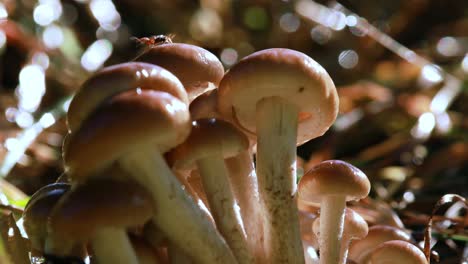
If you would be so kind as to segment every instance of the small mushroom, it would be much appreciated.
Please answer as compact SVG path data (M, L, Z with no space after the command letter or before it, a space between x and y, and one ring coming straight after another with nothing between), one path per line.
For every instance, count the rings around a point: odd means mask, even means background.
M338 112L338 99L335 87L330 77L321 66L305 54L287 49L266 49L252 54L242 59L228 71L220 83L218 95L218 108L221 114L234 120L244 129L257 136L257 173L260 196L265 206L265 249L268 263L304 263L303 250L300 237L298 214L296 203L296 145L322 135L332 124Z
M232 190L240 209L243 225L248 239L247 240L250 250L254 255L256 262L260 263L264 262L264 254L263 243L264 238L263 231L263 205L260 201L257 177L255 170L253 159L254 146L256 143L256 139L253 135L249 134L234 122L227 117L221 115L218 111L217 105L218 101L218 90L216 89L207 92L197 97L190 104L189 108L192 120L207 118L217 118L231 123L247 135L250 144L249 149L225 160L226 167L229 172ZM189 181L197 179L192 177Z
M224 74L224 68L222 64L216 56L210 52L200 47L194 45L179 43L167 43L159 45L155 45L135 60L154 64L164 68L171 72L181 81L185 88L188 96L190 102L199 95L209 90L215 89L218 85Z
M253 263L253 258L251 253L248 248L245 234L242 227L242 223L236 212L236 202L232 192L229 173L226 168L224 159L235 156L247 149L249 144L246 136L232 125L227 122L219 120L214 119L202 119L192 122L192 128L191 133L185 142L175 148L168 154L174 162L174 167L183 169L192 167L195 163L197 165L203 185L213 217L220 232L224 237L232 250L239 263Z
M31 243L31 255L32 259L39 258L44 254L46 241L48 237L47 227L48 219L54 207L62 196L66 194L70 188L70 184L60 183L53 183L55 184L50 184L43 187L33 194L31 198L27 204L23 213L23 225ZM72 245L72 249L66 254L70 257L74 256L83 259L86 255L86 251L83 244L79 244L75 245ZM55 252L48 252L52 254Z
M393 240L400 240L409 242L411 238L408 234L400 229L391 226L379 225L371 226L366 237L360 240L352 242L349 249L349 258L359 263L365 263L367 262L371 252L378 246L382 243Z
M368 226L365 220L357 213L352 210L353 209L346 208L345 213L344 224L344 228L340 246L340 251L339 264L345 264L347 260L348 252L349 245L352 240L358 240L364 238L368 233ZM317 218L315 222L314 220L313 229L319 238L320 222Z
M423 252L419 248L408 242L399 240L395 240L389 241L383 243L379 246L372 252L368 262L365 264L396 264L394 263L403 264L426 264L428 263Z
M119 263L138 264L137 258L126 233L128 227L141 226L150 219L153 214L153 208L151 196L144 188L131 181L118 181L107 178L95 178L81 185L77 185L64 196L60 200L54 208L49 218L49 230L50 238L46 244L47 253L52 252L65 253L69 251L68 245L61 242L68 238L71 242L82 243L90 242L95 256L100 263Z
M320 253L320 263L329 264L339 263L340 242L343 232L346 201L357 200L361 199L367 196L370 190L370 182L364 173L357 168L345 162L336 160L332 160L322 162L307 172L301 179L299 186L299 196L302 200L313 203L320 204L320 235L319 239Z

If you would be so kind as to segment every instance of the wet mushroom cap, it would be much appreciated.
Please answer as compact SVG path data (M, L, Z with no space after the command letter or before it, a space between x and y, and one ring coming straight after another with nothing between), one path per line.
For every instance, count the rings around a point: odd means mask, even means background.
M71 132L75 132L85 120L99 105L103 101L121 92L128 90L133 90L138 88L143 89L157 90L169 93L188 105L188 99L184 88L180 81L172 73L161 67L152 64L140 62L128 62L107 67L97 72L84 83L71 101L67 116L67 123Z
M299 107L299 118L297 143L300 144L324 134L335 120L338 112L338 96L332 80L326 71L316 62L305 54L293 50L276 48L259 51L242 59L228 71L222 80L219 88L218 107L221 114L230 117L238 122L240 126L252 133L256 132L256 106L259 101L268 97L280 97Z
M39 247L38 250L42 250L44 245L44 240L47 235L47 224L48 218L53 208L64 194L69 191L71 185L64 183L55 183L44 186L32 195L25 208L23 214L23 226L31 241L34 247Z
M208 117L207 119L200 119L192 122L192 128L189 136L186 141L175 148L168 153L167 158L172 167L180 169L185 169L190 168L194 165L196 161L205 157L216 155L221 155L222 158L227 158L235 156L240 152L247 149L249 145L249 142L246 136L233 125L225 121Z
M368 263L371 264L396 264L394 263L403 264L426 264L428 263L423 253L419 248L408 242L397 240L392 241L388 241L383 243L375 249L376 250L372 253Z
M224 74L224 68L222 64L216 56L210 52L200 47L188 44L176 43L166 43L168 44L157 45L153 47L136 59L139 61L150 63L163 67L177 76L187 90L189 97L193 98L202 93L208 88L210 83L213 84L213 88L218 86Z
M162 152L168 151L172 146L182 143L190 131L189 113L186 104L167 93L150 90L132 91L122 92L105 102L90 116L76 133L71 134L64 154L65 165L71 170L75 181L83 181L90 172L97 171L112 162L131 149L135 149L138 145L147 146L152 144Z
M304 174L299 183L298 190L300 199L312 203L320 203L321 199L326 195L345 196L347 201L352 200L358 200L366 197L370 190L370 183L367 177L362 171L348 163L337 160L331 160L322 162Z
M107 178L99 178L90 180L83 184L77 186L72 190L57 204L52 213L49 220L49 228L56 234L64 234L77 240L86 240L93 235L96 230L102 227L107 227L122 228L133 227L142 225L150 219L153 214L153 206L150 194L142 187L132 181L118 181Z

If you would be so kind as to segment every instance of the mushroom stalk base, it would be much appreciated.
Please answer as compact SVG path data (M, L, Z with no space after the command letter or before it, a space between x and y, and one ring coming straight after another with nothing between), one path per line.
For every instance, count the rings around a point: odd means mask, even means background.
M256 122L257 138L257 173L260 196L264 203L266 212L264 225L265 237L265 247L267 263L292 263L297 264L304 263L303 248L299 228L296 189L296 144L299 112L298 107L279 97L270 97L257 102Z
M94 251L94 254L99 263L132 264L139 264L138 260L126 233L124 229L110 228L104 228L97 230L91 241L90 241Z
M320 264L338 264L341 244L341 237L342 239L346 203L345 201L345 197L341 196L326 196L321 200L320 217L320 234L319 238L320 256Z
M170 243L168 246L169 263L172 264L191 264L193 263L187 255L176 246L174 244Z
M128 153L120 160L121 165L142 185L146 187L152 194L155 210L155 215L152 220L168 238L170 240L193 259L197 263L223 263L225 264L236 263L234 256L224 240L219 234L201 210L183 189L182 185L173 174L161 154L153 145L148 146L139 146L135 150Z
M256 263L265 263L263 246L264 242L263 229L263 205L260 201L258 190L258 183L252 158L252 154L250 150L240 153L238 156L226 159L225 163L229 172L232 185L232 190L240 208L241 215L247 239L248 246L254 257Z
M208 202L212 212L213 217L220 232L224 237L232 250L239 264L244 264L253 263L253 258L248 249L246 239L242 225L242 221L239 214L235 212L236 203L233 196L228 174L221 152L219 155L215 155L198 160L197 163L204 189L207 195Z

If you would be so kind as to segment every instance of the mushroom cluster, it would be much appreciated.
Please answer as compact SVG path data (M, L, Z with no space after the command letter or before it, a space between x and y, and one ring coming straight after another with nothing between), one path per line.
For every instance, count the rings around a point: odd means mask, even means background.
M325 161L306 173L297 186L296 169L296 147L325 133L333 123L338 113L338 97L332 79L320 65L305 54L287 49L270 49L257 52L242 59L226 73L215 55L197 46L179 43L165 42L151 47L134 61L104 68L87 80L72 100L67 117L69 132L63 144L63 157L66 170L61 182L44 187L33 196L25 210L24 219L25 228L32 243L32 257L45 257L48 263L80 263L88 256L98 263L243 263L314 263L308 254L310 241L304 240L306 231L300 225L299 203L310 203L320 207L320 218L314 222L314 233L305 236L317 237L320 262L328 264L345 263L348 255L357 263L386 263L382 256L397 251L401 243L388 243L370 252L370 246L352 245L348 252L349 241L366 237L368 230L367 223L356 213L346 207L346 201L362 199L369 194L370 183L362 171L343 161Z

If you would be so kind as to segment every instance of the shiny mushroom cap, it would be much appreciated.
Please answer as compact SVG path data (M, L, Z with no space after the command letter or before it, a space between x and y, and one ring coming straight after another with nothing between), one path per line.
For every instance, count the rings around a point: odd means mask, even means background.
M70 132L76 131L92 112L105 100L123 91L139 89L146 89L166 92L177 98L188 105L188 99L184 88L180 81L170 72L158 66L151 64L139 62L128 62L104 68L96 73L83 84L71 101L67 116L67 121Z
M329 195L340 196L345 196L347 201L354 200L358 200L366 197L370 190L370 183L366 175L360 170L347 162L336 160L328 160L320 163L304 174L300 181L298 186L299 198L306 202L315 203L320 203L322 197Z
M423 253L419 248L408 242L399 240L394 240L392 241L388 241L383 243L374 250L370 257L368 264L396 264L394 263L403 264L426 264L428 263Z
M325 133L335 120L338 112L338 96L332 80L322 66L306 55L297 51L286 49L275 48L256 52L242 59L228 71L222 80L219 88L218 105L220 113L224 116L230 116L238 122L240 126L252 133L256 132L256 111L257 103L266 97L280 97L295 105L299 108L299 118L297 144L302 144Z
M186 90L190 101L207 90L213 89L218 86L224 74L224 68L222 64L216 56L210 52L200 47L188 44L176 43L169 43L161 45L156 45L140 56L137 60L161 66L171 72L180 79Z
M32 246L35 250L43 251L45 241L47 234L47 224L48 218L53 208L64 194L69 191L71 185L64 183L55 183L44 186L32 195L25 208L23 214L24 228L31 242Z
M83 184L77 186L69 192L60 201L51 213L49 221L49 229L53 235L64 236L75 239L75 241L85 241L93 235L96 230L103 227L126 228L130 227L141 226L151 218L153 214L153 206L150 194L142 187L132 181L118 181L107 178L99 178L90 180Z
M128 151L138 147L152 145L163 153L183 142L190 132L189 113L186 104L167 93L150 90L134 90L121 93L111 98L91 115L76 133L71 134L65 149L64 158L66 167L75 181L82 181L93 172L98 171L105 167Z

